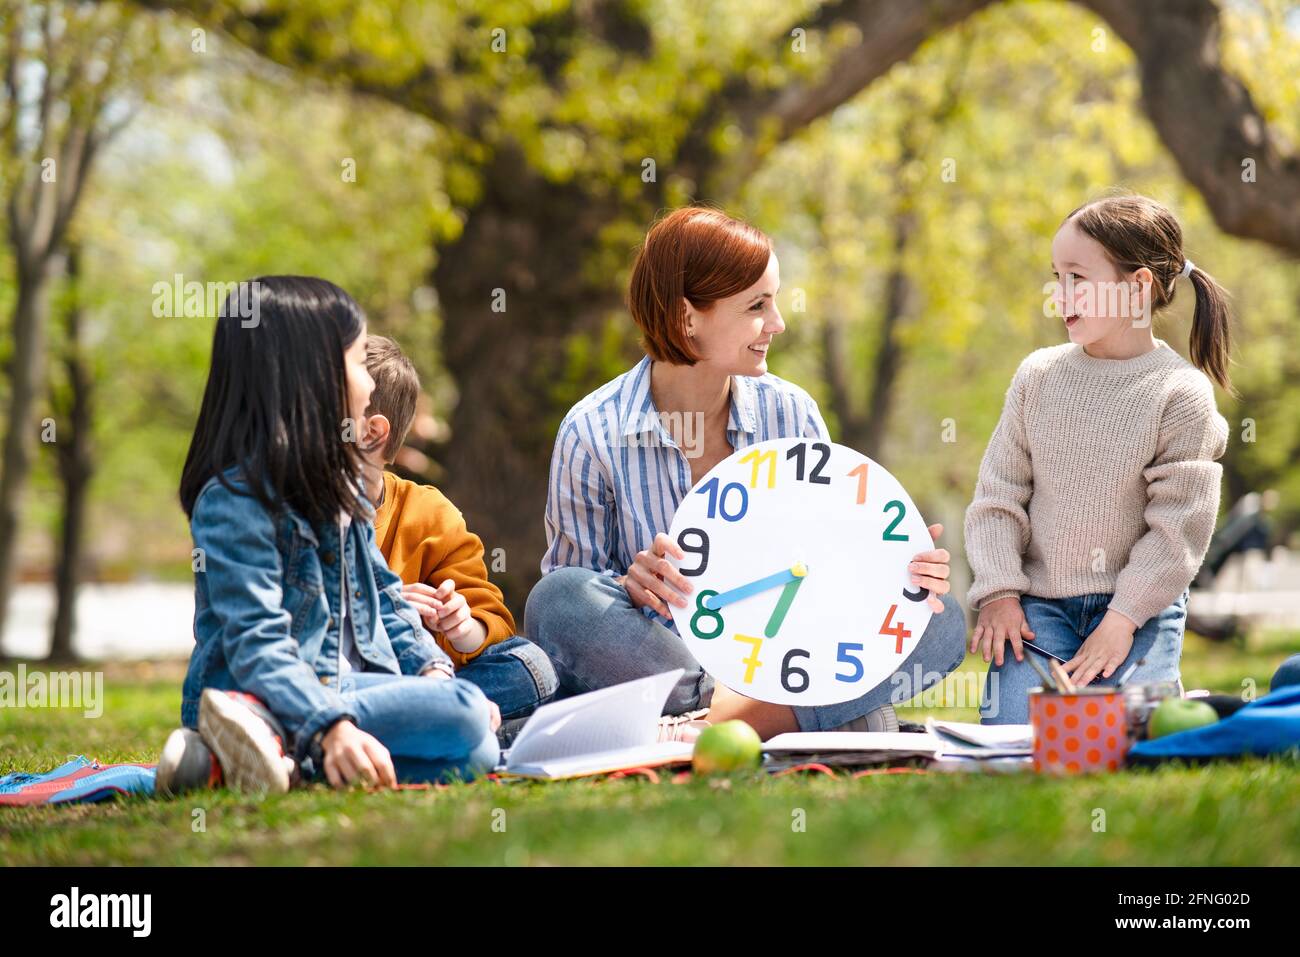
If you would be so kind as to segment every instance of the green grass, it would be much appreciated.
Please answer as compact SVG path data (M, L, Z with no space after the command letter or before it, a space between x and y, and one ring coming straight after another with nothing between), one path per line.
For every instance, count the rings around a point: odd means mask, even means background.
M130 799L97 805L0 809L0 861L9 864L842 864L1079 864L1294 865L1300 862L1300 818L1289 812L1300 784L1300 764L1293 760L1252 760L1201 767L1174 767L1071 779L967 774L880 775L858 779L748 776L680 784L635 780L530 784L478 784L393 793L333 792L320 786L273 798L254 799L225 792L204 792L174 800ZM107 761L152 761L178 715L180 670L174 665L116 665L106 668L104 715L92 720L67 710L0 709L0 771L44 770L79 752ZM1300 633L1257 635L1246 646L1214 645L1189 635L1183 666L1186 685L1234 692L1252 678L1261 691L1282 657L1300 649ZM929 713L973 719L963 698L968 683L954 678L948 698L902 712L911 721Z

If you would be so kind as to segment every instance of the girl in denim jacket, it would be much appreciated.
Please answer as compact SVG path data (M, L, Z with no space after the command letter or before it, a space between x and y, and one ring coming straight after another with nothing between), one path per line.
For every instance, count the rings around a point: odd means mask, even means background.
M227 299L216 325L210 373L179 489L195 542L195 644L183 690L182 727L169 738L159 762L158 789L164 793L221 781L241 789L283 792L298 778L324 777L335 787L356 783L385 786L483 773L497 762L499 713L474 684L455 678L450 659L423 628L418 613L401 597L401 581L386 565L375 543L371 508L359 484L361 461L355 438L365 435L364 416L374 384L365 367L366 319L353 299L332 283L316 278L273 276L242 283Z

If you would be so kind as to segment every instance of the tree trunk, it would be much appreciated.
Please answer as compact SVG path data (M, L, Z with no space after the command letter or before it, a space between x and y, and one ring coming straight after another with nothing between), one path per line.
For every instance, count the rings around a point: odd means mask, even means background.
M558 424L573 400L601 383L564 381L567 342L572 335L595 332L620 300L609 281L586 273L599 229L615 215L584 192L582 184L549 184L528 167L521 155L507 150L499 152L486 173L485 192L457 242L440 250L433 277L443 312L442 348L446 367L455 371L460 396L450 419L452 437L442 457L447 473L443 489L465 515L469 527L483 539L490 573L522 626L522 612L529 588L538 579L545 542L543 519L549 461ZM504 290L504 311L493 311L495 290Z
M68 270L74 298L67 312L63 361L67 378L65 399L54 403L60 431L55 447L57 465L62 487L62 518L56 574L56 612L53 624L49 662L71 661L77 657L73 641L75 633L75 607L84 558L84 524L88 490L94 469L91 441L93 414L93 375L83 353L80 295L78 290L79 256L75 250L69 255Z
M35 425L33 418L36 400L42 388L44 364L44 325L48 311L48 298L52 277L56 270L51 259L28 270L20 270L17 280L17 300L12 318L14 347L9 370L11 399L3 450L3 474L0 478L0 652L2 652L8 606L16 577L17 535L23 498L31 470Z
M881 447L887 432L894 394L894 386L903 356L896 337L897 328L911 308L914 288L904 266L905 253L915 228L914 215L909 208L896 212L893 225L893 259L886 285L886 302L881 324L880 341L874 357L870 392L865 414L863 433L858 438L862 445L854 446L874 460L881 461Z

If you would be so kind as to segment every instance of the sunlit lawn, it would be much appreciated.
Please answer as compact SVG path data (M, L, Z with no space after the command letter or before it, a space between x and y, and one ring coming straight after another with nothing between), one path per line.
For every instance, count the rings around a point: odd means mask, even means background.
M437 790L377 794L337 793L318 787L275 798L252 799L225 792L204 792L175 800L131 799L86 806L0 809L0 861L10 864L336 863L359 864L1278 864L1300 864L1299 761L1249 761L1192 768L1176 767L1066 780L1027 775L899 774L849 778L751 776L719 781L628 780L547 784L478 783ZM152 761L179 713L179 672L176 666L112 666L106 671L104 715L92 721L73 711L0 709L0 771L45 770L78 753L109 761ZM1188 686L1235 692L1253 678L1262 693L1277 662L1300 647L1300 633L1256 635L1246 646L1215 645L1189 635L1183 677ZM903 718L916 721L929 713L972 720L971 707L905 708ZM974 680L953 676L947 698L929 704L967 705Z

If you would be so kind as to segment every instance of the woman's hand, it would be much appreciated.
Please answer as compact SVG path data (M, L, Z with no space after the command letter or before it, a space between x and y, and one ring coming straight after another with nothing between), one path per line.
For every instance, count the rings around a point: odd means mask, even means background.
M950 554L946 549L937 548L916 554L908 567L912 584L929 590L930 594L925 600L934 613L939 614L945 610L940 596L949 592ZM937 540L943 530L942 524L934 524L928 530L933 540Z
M1004 662L1004 644L1010 639L1016 660L1023 661L1024 654L1022 639L1034 640L1035 635L1029 627L1018 597L1012 596L987 603L980 608L976 627L972 636L969 651L976 653L982 642L982 656L986 662L993 660L1000 667Z
M321 742L324 755L324 770L331 786L341 788L357 782L384 787L395 787L397 783L394 767L388 750L373 736L361 730L349 719L338 720L326 733Z
M1136 624L1120 613L1108 610L1101 622L1082 644L1073 658L1062 667L1077 687L1086 686L1099 675L1108 679L1127 657L1132 648Z
M431 631L440 633L460 651L471 651L479 647L486 638L486 627L479 621L471 616L471 609L465 597L456 590L454 580L447 579L436 589L422 582L404 585L402 593L404 598L419 611L426 628Z
M684 551L664 533L659 533L654 539L650 548L637 553L627 575L620 580L636 607L648 607L665 617L671 618L670 603L679 607L688 607L688 601L684 596L692 593L693 587L667 559L665 555L671 555L680 560L685 558Z

